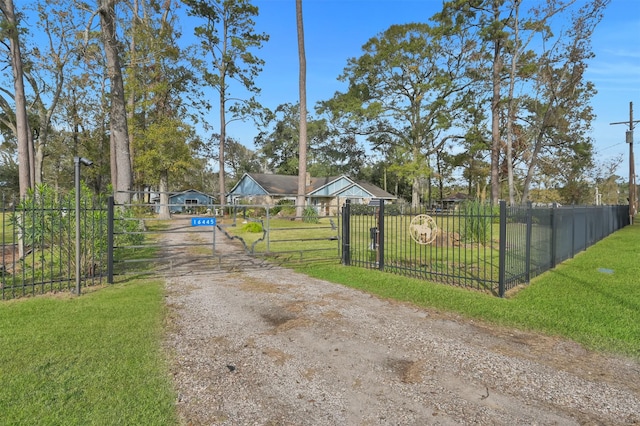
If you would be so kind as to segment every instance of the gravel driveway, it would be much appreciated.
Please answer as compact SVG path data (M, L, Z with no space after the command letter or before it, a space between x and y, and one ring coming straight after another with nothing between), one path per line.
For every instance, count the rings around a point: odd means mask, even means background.
M166 343L178 396L177 407L184 425L441 425L478 424L487 425L579 425L640 424L640 364L633 360L599 355L567 340L493 326L450 314L390 301L245 257L218 231L215 249L233 258L232 264L186 265L167 276L168 331Z

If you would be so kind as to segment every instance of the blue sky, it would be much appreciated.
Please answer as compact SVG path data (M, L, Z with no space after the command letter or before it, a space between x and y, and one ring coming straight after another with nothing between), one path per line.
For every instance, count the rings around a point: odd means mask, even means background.
M342 91L346 87L336 79L343 71L348 58L361 56L361 47L368 39L387 29L390 25L420 21L424 22L441 8L442 0L303 0L307 70L308 107L311 112L317 101L328 99L337 91ZM635 119L640 119L640 49L637 44L640 37L640 0L612 0L592 39L592 48L597 57L589 63L587 78L595 83L598 93L592 101L597 118L593 124L593 134L598 160L604 161L623 153L624 162L617 170L618 175L628 178L628 145L624 143L626 126L609 123L629 120L629 102L633 102ZM270 40L257 54L267 62L257 84L263 89L259 100L270 109L284 103L296 103L298 99L298 66L294 0L253 0L260 13L256 20L257 30L270 34ZM234 122L228 127L228 135L251 147L258 130L249 123ZM635 157L640 156L640 125L635 130ZM183 22L183 28L186 34L188 25Z

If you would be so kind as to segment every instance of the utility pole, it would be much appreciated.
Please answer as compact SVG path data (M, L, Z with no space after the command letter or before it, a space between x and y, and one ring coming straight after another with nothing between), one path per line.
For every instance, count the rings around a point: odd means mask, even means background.
M624 124L629 126L629 129L626 133L626 141L629 145L629 206L630 224L633 224L634 217L637 211L636 188L635 170L633 148L633 136L634 124L640 122L640 120L633 121L633 102L630 102L629 111L630 109L629 122L618 122L610 123L610 125Z

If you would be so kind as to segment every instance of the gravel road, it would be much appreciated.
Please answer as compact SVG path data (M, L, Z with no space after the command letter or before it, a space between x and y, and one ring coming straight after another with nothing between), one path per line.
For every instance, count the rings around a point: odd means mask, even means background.
M167 296L168 318L166 344L178 397L177 408L184 425L545 425L640 425L640 362L594 353L571 341L481 323L450 314L381 299L353 289L309 277L246 257L218 231L215 248L227 261L197 266L186 264L167 275Z

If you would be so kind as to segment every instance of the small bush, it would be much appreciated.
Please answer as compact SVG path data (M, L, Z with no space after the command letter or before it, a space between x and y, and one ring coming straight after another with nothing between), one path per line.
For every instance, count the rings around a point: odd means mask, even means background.
M251 222L244 224L242 228L242 231L252 233L259 233L263 232L263 228L261 223L255 222Z
M370 206L366 204L351 204L351 214L354 215L374 215L376 210L376 207Z
M484 244L490 239L493 217L492 211L491 207L475 201L470 201L463 204L461 208L464 219L464 223L463 236L466 241Z
M303 222L308 223L316 224L319 223L318 213L317 212L315 208L311 206L306 206L303 212Z
M270 208L269 214L273 216L280 214L284 216L295 216L295 208L293 200L279 200L274 207Z

